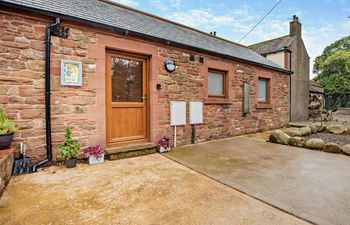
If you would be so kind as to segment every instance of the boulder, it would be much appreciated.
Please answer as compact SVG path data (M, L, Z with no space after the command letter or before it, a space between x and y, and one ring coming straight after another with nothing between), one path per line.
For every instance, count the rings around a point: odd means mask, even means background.
M299 147L303 147L305 140L304 138L300 137L290 137L288 140L288 144L292 146Z
M317 132L322 132L326 131L327 127L325 124L322 124L319 122L311 124L316 127Z
M327 127L327 130L329 133L340 134L344 133L345 129L342 125L331 125Z
M345 154L350 156L350 144L348 144L343 146L342 145L342 150L344 153Z
M295 128L287 128L284 132L288 135L292 137L298 137L302 136L302 134L300 130L301 129Z
M317 129L318 130L316 126L313 124L312 124L309 126L311 130L312 135L313 134L317 133Z
M304 143L304 147L306 148L313 149L318 149L320 150L324 148L325 142L321 139L317 138L313 138L308 140Z
M311 128L309 127L304 127L300 128L300 131L302 136L306 136L311 135L312 131L311 133Z
M270 133L270 137L269 138L270 142L275 143L286 145L288 145L288 139L291 137L285 133L281 130L275 130Z
M320 124L317 128L317 132L323 132L327 130L327 126L324 124Z
M337 154L341 152L342 150L341 146L338 145L338 144L331 142L324 145L324 151L330 153L337 153Z
M345 131L345 133L350 135L350 128L347 128Z

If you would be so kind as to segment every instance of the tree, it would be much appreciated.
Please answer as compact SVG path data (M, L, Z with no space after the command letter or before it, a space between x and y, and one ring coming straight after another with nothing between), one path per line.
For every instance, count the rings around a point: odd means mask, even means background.
M322 68L321 73L319 73L315 79L322 84L325 88L325 93L334 94L344 92L350 92L350 51L345 51L341 50L336 52L329 57L325 61L320 64L320 68Z
M348 36L338 40L331 44L326 47L323 52L320 56L316 57L314 67L313 69L314 73L319 74L322 70L322 63L324 63L331 55L340 50L349 51L350 51L350 36Z
M325 86L325 93L330 94L342 93L343 91L350 92L350 35L341 39L326 47L321 55L316 58L314 66L314 71L317 75L314 79Z

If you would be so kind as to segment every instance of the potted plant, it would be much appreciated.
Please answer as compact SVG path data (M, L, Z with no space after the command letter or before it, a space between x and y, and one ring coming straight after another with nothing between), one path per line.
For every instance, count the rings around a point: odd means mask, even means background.
M98 138L94 138L90 139L89 147L85 148L84 151L85 156L89 158L89 163L90 165L99 164L104 162L104 155L103 144L102 139L97 137Z
M72 168L76 167L76 163L77 157L81 154L80 145L77 139L72 139L71 135L71 131L69 127L67 127L65 131L65 138L64 143L59 146L59 152L62 157L65 161L65 164L67 168Z
M18 130L14 122L8 118L8 117L5 112L1 109L0 110L0 150L6 149L9 148L13 140L14 131Z
M157 142L157 148L160 153L170 151L170 142L169 140L166 136L164 137Z

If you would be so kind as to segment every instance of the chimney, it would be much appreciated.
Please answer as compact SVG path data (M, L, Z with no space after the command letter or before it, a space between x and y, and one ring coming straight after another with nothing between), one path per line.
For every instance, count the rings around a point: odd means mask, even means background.
M295 15L293 15L293 18L291 22L290 23L290 36L296 36L301 37L301 23L299 22L299 18Z

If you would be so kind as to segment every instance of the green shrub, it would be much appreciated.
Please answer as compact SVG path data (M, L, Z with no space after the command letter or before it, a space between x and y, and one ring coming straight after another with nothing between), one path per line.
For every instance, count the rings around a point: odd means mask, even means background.
M15 124L12 120L8 118L5 112L1 109L0 110L0 134L4 134L12 132L17 131L17 128Z
M80 147L80 145L76 139L72 139L71 135L71 131L69 127L67 127L65 131L65 138L64 143L59 146L59 152L61 156L62 156L64 160L68 160L72 158L75 158L79 156L81 152Z

